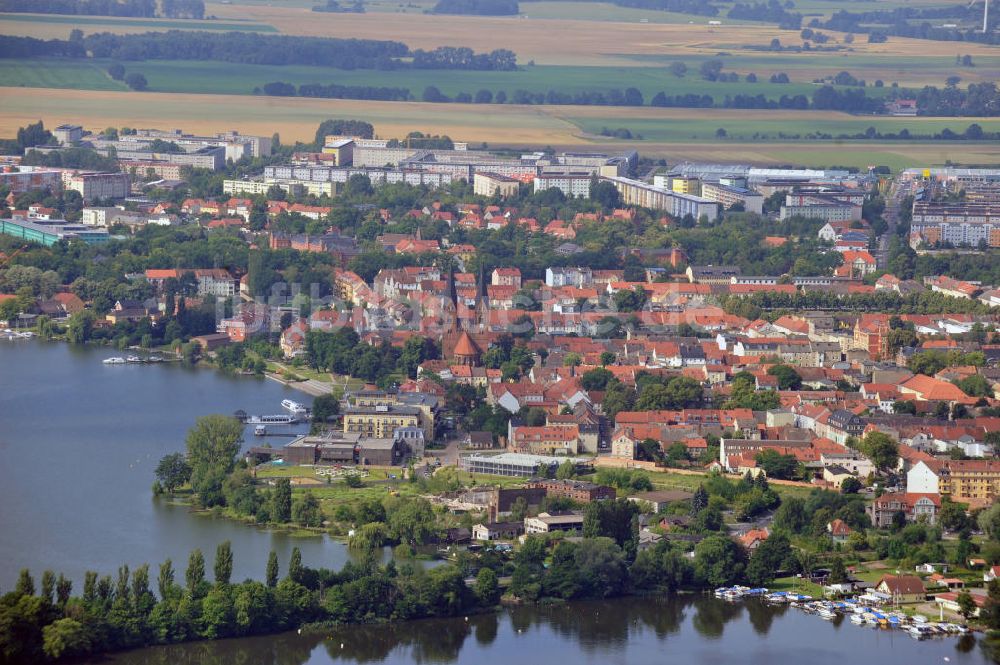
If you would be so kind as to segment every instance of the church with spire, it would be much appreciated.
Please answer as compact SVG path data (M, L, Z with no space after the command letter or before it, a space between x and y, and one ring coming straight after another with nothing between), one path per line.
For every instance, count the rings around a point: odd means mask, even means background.
M449 269L446 286L447 300L444 304L444 330L441 340L443 357L452 360L454 364L473 367L480 366L482 355L496 340L498 335L488 330L489 307L483 268L481 266L475 288L475 304L470 306L467 299L459 297L453 268Z

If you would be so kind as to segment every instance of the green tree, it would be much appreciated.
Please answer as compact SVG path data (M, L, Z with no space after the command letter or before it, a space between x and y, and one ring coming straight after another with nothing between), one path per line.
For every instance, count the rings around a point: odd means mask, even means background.
M271 549L268 559L266 569L266 586L273 589L277 584L279 575L279 567L277 555L275 551Z
M185 575L186 584L189 595L194 598L199 597L205 581L205 562L204 557L200 549L194 549L189 556L189 560Z
M768 478L785 479L789 479L795 476L798 463L794 455L789 455L782 454L773 449L766 449L756 454L755 459L758 465L766 474Z
M59 659L64 657L81 656L86 654L90 651L92 642L90 632L86 626L73 618L64 617L56 620L42 629L43 639L43 650L46 656L52 659Z
M840 556L834 558L831 564L829 579L829 582L835 584L842 583L847 581L847 575L843 560Z
M884 471L895 467L898 460L898 443L891 437L881 432L872 430L860 442L860 450L877 468Z
M638 537L638 523L636 519L640 512L640 508L637 504L626 499L617 499L613 501L599 501L588 503L584 513L583 534L585 538L609 537L620 547L634 552Z
M35 584L30 572L27 568L25 568L20 570L18 579L14 591L17 596L34 596L35 592Z
M841 482L841 494L857 494L863 487L861 481L854 477L850 477Z
M695 549L695 568L697 577L710 587L728 586L742 579L746 564L746 554L744 549L737 543L727 536L717 535L712 535L699 542Z
M994 541L1000 540L1000 503L994 503L988 508L979 513L977 517L977 521L979 528L987 534Z
M302 562L301 552L298 547L294 547L291 553L289 564L287 579L297 583L301 583L304 569Z
M157 479L163 488L169 493L173 493L175 489L183 485L191 479L191 468L184 454L180 453L173 453L165 456L160 460L156 468L155 473Z
M802 381L801 377L795 369L788 365L781 364L777 364L768 369L767 374L777 378L779 390L800 390L802 385Z
M747 580L754 586L763 586L773 581L776 572L782 569L785 561L792 557L792 551L788 538L780 533L773 533L757 547L750 556L746 571Z
M271 496L271 508L270 512L272 521L278 523L288 523L291 519L292 499L292 495L290 479L286 478L282 478L277 480Z
M66 335L69 342L75 344L79 344L87 342L91 337L96 316L91 310L84 310L71 315L68 323Z
M292 512L292 520L302 526L309 527L316 527L320 526L323 520L323 515L318 500L312 492L306 491L301 498L293 503Z
M571 460L567 460L560 464L556 471L556 479L562 480L566 480L574 478L576 474L576 465Z
M969 522L964 505L947 500L942 502L941 509L938 516L938 523L944 528L951 531L960 531L967 526Z
M172 560L168 558L159 566L158 583L158 592L161 600L165 600L169 598L173 595L175 585L174 584L175 574L172 564Z
M413 545L420 545L430 542L436 533L436 521L431 503L423 498L408 499L404 500L397 497L392 497L386 503L387 525L390 537L397 542Z
M966 589L962 589L956 600L959 609L959 613L967 623L974 614L978 611L978 607L970 592Z
M312 407L312 421L315 423L326 423L338 415L340 406L339 401L333 394L326 394L315 397Z
M198 418L193 428L189 430L186 439L189 460L194 469L204 466L219 467L226 473L231 471L235 463L235 457L239 452L243 434L243 426L236 418L220 415L209 415Z
M227 540L219 544L217 548L214 565L214 577L217 584L229 585L233 567L233 555L230 541Z
M475 592L476 596L480 604L485 607L492 607L498 602L500 595L500 590L499 581L495 571L490 568L481 568L476 577Z

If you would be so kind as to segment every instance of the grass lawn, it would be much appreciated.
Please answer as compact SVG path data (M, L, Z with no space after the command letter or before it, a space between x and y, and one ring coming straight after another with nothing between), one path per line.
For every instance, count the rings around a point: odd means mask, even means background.
M779 578L768 584L769 591L787 591L809 595L815 598L823 598L823 589L821 585L802 579L794 577L787 577L783 578Z

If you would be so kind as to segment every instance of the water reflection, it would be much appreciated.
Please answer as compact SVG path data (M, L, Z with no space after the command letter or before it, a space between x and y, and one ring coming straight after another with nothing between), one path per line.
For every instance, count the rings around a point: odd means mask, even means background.
M481 665L506 664L519 659L530 663L583 662L663 663L664 653L670 653L672 662L700 663L705 662L767 664L785 661L791 652L814 665L840 665L849 660L895 665L908 665L915 662L949 662L968 665L987 663L994 658L995 646L978 641L974 636L917 642L899 631L882 631L829 622L787 607L769 607L757 601L729 603L704 595L684 595L671 598L631 598L536 607L511 607L497 613L383 625L337 627L316 633L290 634L147 649L118 655L97 662L121 665L313 665L341 663L401 665L405 663L438 664L475 662Z

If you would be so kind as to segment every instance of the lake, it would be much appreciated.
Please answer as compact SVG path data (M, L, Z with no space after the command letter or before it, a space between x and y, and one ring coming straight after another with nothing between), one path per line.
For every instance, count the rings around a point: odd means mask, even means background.
M754 600L734 604L705 595L667 598L628 598L597 602L579 602L551 607L522 607L505 609L498 613L465 618L425 620L380 626L347 626L316 635L291 634L151 648L115 655L97 662L119 665L316 665L336 663L380 663L384 665L468 663L495 665L553 663L607 665L683 664L728 665L772 665L792 662L807 665L849 665L977 664L991 661L973 636L917 641L902 632L857 627L842 617L833 623L790 607L770 608Z
M279 413L282 398L306 401L302 394L265 379L230 376L212 369L184 367L178 364L105 366L100 360L118 354L110 349L34 341L0 342L0 562L0 587L10 590L21 567L62 572L79 582L87 569L110 574L122 563L156 565L169 556L182 571L191 548L200 547L210 561L219 542L231 540L234 552L234 579L262 578L269 550L276 549L284 571L292 547L300 546L305 565L338 568L349 558L345 545L327 537L298 538L192 513L150 494L154 467L163 454L184 449L184 435L197 416L243 409L251 413ZM688 596L669 598L631 598L536 608L520 607L468 618L428 620L380 626L350 626L315 635L292 634L151 648L104 657L94 663L186 665L284 665L379 662L388 665L411 663L580 663L632 665L646 663L769 664L795 661L812 665L947 663L987 664L992 659L974 638L948 638L917 642L905 634L857 627L842 619L831 623L791 608L770 608L755 601L733 604L708 596Z
M155 465L164 454L184 450L185 433L198 416L216 413L231 414L240 409L256 414L282 413L281 400L288 398L309 404L312 398L269 379L228 375L210 368L194 368L175 363L152 365L102 365L102 359L123 353L105 347L80 347L57 342L0 340L0 517L0 589L11 589L21 568L30 567L37 579L45 568L71 576L79 592L85 570L112 574L120 564L150 564L155 574L156 566L169 556L182 571L193 548L200 548L210 561L219 542L231 540L235 554L234 579L263 578L268 552L275 549L283 570L294 546L300 547L305 565L338 568L349 558L345 545L328 537L293 537L283 532L252 528L232 521L191 514L187 508L151 496ZM273 446L281 445L290 439L267 437ZM249 431L246 445L255 444Z

